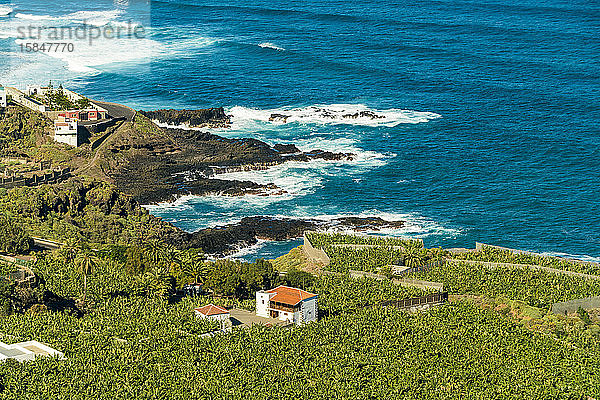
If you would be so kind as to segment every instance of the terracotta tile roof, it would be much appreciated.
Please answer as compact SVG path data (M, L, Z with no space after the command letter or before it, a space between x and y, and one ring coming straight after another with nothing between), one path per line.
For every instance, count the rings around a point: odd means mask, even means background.
M275 293L275 295L269 299L272 301L289 305L295 305L303 301L317 296L317 295L303 290L301 289L284 286L278 286L280 287L265 291L268 293Z
M209 316L223 314L227 314L230 312L229 311L221 307L211 304L198 308L194 308L196 309L194 310L204 315Z

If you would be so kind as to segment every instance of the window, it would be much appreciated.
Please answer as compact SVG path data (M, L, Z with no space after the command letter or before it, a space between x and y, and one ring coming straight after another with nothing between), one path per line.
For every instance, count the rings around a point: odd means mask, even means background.
M263 298L262 300L262 304L264 305L265 304L265 300Z

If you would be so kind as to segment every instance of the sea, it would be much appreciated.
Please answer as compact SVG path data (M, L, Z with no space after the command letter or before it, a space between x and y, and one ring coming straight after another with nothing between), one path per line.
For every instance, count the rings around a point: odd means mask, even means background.
M171 203L146 206L153 214L189 232L234 223L249 215L331 219L342 216L371 216L406 221L405 227L378 234L423 238L427 247L474 247L476 241L545 253L600 261L600 2L573 0L437 0L410 2L394 0L318 1L162 0L158 1L106 0L0 0L0 84L23 87L28 84L61 84L95 99L122 103L138 109L224 107L233 120L232 128L213 130L221 136L255 138L271 143L292 143L304 151L319 149L356 154L352 161L291 162L264 171L229 173L220 178L273 182L288 192L281 196L205 197L186 196ZM278 257L301 243L297 239L285 242L263 241L232 256L247 260ZM291 115L286 121L269 121L272 113ZM379 118L345 116L363 111L375 113ZM56 48L41 47L46 42L57 42Z

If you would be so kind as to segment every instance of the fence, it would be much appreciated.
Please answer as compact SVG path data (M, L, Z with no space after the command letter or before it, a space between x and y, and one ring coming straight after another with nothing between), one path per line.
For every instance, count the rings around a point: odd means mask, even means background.
M29 261L19 257L14 257L2 254L1 256L0 254L0 262L8 263L9 264L21 266L26 267L29 265Z
M420 280L414 279L405 278L403 279L392 279L392 283L405 287L414 287L427 290L434 290L440 292L444 291L444 287L443 283L427 281Z
M56 183L63 180L67 179L71 176L71 172L69 168L66 168L60 171L55 171L41 175L34 175L31 177L24 177L24 176L5 178L0 178L0 187L8 189L21 186L35 186L43 184Z
M576 312L580 307L586 310L600 308L600 296L593 296L595 297L590 297L578 299L562 302L552 304L551 311L555 314L566 315L570 313Z
M421 307L437 305L443 304L448 301L448 292L443 292L424 296L416 297L405 299L384 301L380 303L380 306L385 307L393 307L403 309L408 309L417 307Z
M19 258L4 255L0 255L0 262L3 262L13 266L17 269L8 273L5 278L20 285L26 285L31 286L35 285L37 279L34 272L28 267L28 262Z

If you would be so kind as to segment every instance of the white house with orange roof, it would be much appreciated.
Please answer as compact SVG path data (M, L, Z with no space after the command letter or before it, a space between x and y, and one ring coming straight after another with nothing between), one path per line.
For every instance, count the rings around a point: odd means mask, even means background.
M230 319L230 313L227 309L217 306L213 304L209 304L199 308L194 309L195 314L202 319L207 319L219 321L225 321Z
M273 289L260 291L256 293L256 315L261 317L270 318L274 318L296 324L301 324L318 320L318 313L317 294L308 292L301 289L284 286L279 286Z

